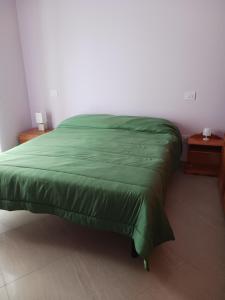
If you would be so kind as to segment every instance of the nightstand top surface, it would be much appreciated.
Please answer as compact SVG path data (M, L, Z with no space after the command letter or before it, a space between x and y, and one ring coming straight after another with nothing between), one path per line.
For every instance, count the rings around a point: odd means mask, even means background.
M38 128L32 128L30 129L25 131L20 134L31 134L40 135L44 133L50 132L51 130L52 129L47 129L43 131L39 131Z
M196 134L189 137L188 140L188 144L191 145L197 145L214 146L224 146L224 140L220 137L216 135L212 135L208 138L210 139L206 141L203 140L203 136L200 132L200 134Z

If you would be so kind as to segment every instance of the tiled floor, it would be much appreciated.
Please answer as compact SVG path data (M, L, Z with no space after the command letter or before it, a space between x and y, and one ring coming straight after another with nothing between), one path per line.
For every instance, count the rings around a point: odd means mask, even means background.
M176 236L176 241L163 244L155 249L151 258L151 269L149 273L144 271L141 259L131 259L130 254L130 244L129 240L121 236L111 233L102 232L80 227L53 216L43 215L34 215L27 212L10 212L0 211L0 300L10 299L14 300L72 300L107 299L118 300L124 299L133 300L143 300L147 299L158 300L198 300L225 300L225 226L224 215L221 208L216 178L189 176L177 173L169 189L166 206L168 216Z

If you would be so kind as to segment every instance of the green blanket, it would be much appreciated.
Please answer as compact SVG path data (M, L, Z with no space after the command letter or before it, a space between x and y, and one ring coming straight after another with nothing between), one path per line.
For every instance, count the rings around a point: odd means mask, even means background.
M109 230L128 236L133 239L137 253L147 261L153 247L165 241L175 239L163 208L164 197L169 177L178 163L181 150L181 140L179 132L175 126L168 121L161 119L153 118L101 115L82 115L65 120L53 131L14 148L0 155L0 208L8 210L28 210L33 212L54 214L74 222L100 229Z

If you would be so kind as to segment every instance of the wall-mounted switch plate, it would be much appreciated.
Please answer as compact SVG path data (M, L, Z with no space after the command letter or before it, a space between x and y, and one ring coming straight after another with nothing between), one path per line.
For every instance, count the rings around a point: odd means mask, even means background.
M184 100L187 101L196 101L196 97L197 97L196 91L188 91L184 93Z
M49 92L50 97L55 98L53 97L58 97L58 91L55 89L51 89Z

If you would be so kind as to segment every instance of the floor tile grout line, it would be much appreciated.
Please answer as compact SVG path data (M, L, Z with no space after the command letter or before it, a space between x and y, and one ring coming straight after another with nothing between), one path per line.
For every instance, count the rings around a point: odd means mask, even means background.
M5 288L7 294L8 300L11 300L11 298L8 291L7 287L5 285L4 289Z
M14 280L11 281L6 283L2 286L1 285L1 289L2 287L6 287L16 282L17 281L18 281L24 278L29 276L34 273L44 269L49 266L53 264L58 261L62 260L63 258L70 257L70 254L66 254L68 255L63 255L57 258L43 266L36 269L32 271L20 276Z
M22 228L23 227L29 225L27 224L32 224L41 220L42 219L48 218L46 217L48 216L44 216L42 217L38 220L34 220L30 222L26 223L23 224L17 227L13 228L12 228L9 230L5 232L2 232L0 235L0 236L6 234L10 232L15 231ZM8 282L10 283L5 282L5 278L4 273L3 273L1 268L0 267L0 271L2 275L4 283L3 285L0 285L0 288L6 287L8 284L12 283L18 279L23 277L24 276L29 275L31 273L35 272L35 270L25 274L25 275L20 276L15 280ZM47 263L46 267L48 265ZM36 269L39 270L39 269L40 268ZM0 243L1 245L1 240Z

